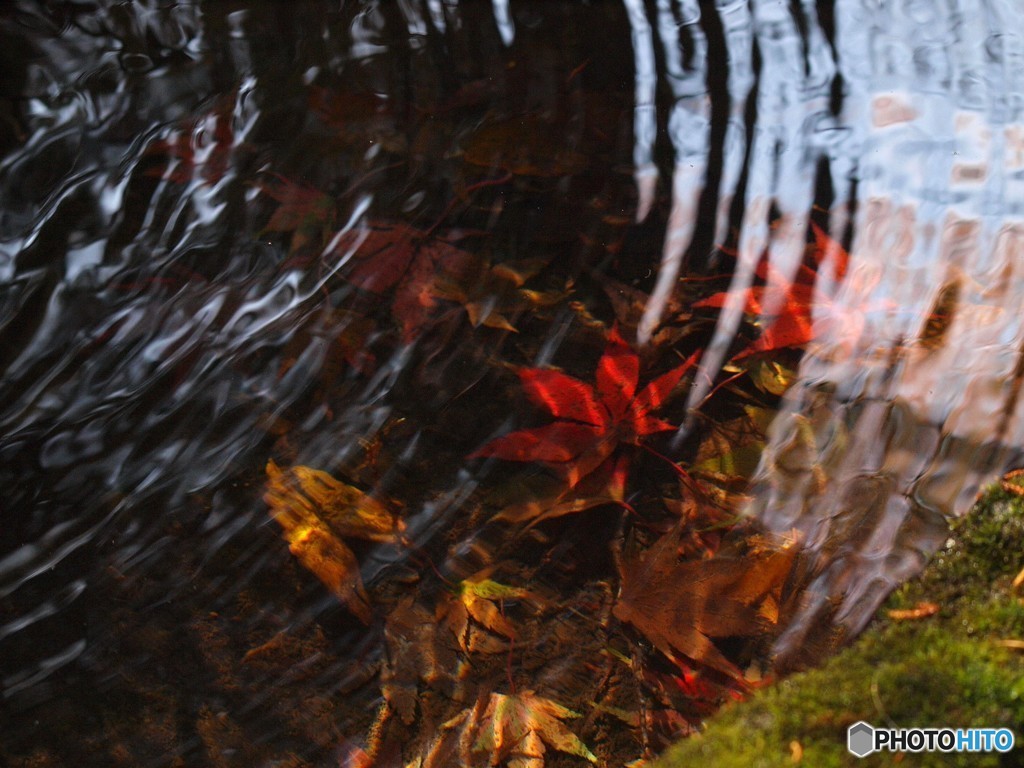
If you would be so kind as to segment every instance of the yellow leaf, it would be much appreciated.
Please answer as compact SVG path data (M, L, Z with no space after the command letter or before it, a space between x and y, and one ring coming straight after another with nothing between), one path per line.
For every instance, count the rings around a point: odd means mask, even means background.
M478 622L485 627L496 633L515 640L515 632L512 626L501 613L496 605L488 600L475 597L469 593L464 593L462 599L470 615Z
M315 515L339 536L379 541L390 541L405 527L383 504L359 489L336 480L329 473L299 465L288 470L282 470L271 460L267 466L268 484L265 498L276 520L279 514L289 514L299 510L302 516Z
M467 650L466 640L467 634L467 614L487 629L510 639L515 639L515 630L494 602L506 599L522 599L540 603L540 598L527 590L502 584L485 577L493 569L488 568L461 582L459 586L459 602L452 605L448 612L448 623L464 650Z
M777 396L784 395L795 379L795 372L777 362L765 360L757 360L751 364L749 372L754 384L761 390Z
M401 524L382 504L355 488L341 483L326 473L301 466L283 471L271 460L266 467L268 480L264 497L272 516L282 528L283 538L288 542L291 553L364 623L368 623L371 615L369 600L362 583L356 558L341 536L349 536L373 540L391 540L401 528Z
M528 690L512 695L492 693L486 709L476 724L478 731L473 751L489 753L492 766L505 760L524 766L543 765L532 761L542 759L545 745L558 751L578 756L595 763L597 758L576 735L565 726L564 719L580 717L577 713Z
M297 526L285 529L284 536L289 543L290 552L356 615L363 623L369 623L370 617L369 601L361 581L358 564L354 555L345 544L319 524Z

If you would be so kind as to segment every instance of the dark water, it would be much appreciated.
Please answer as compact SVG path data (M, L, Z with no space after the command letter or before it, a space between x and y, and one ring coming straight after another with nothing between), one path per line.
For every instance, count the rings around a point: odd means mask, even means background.
M984 480L1013 458L1024 428L1018 403L1024 333L1020 317L1024 79L1020 9L1012 2L632 2L163 3L8 3L0 13L0 520L0 717L5 756L16 764L177 765L332 764L378 702L352 693L380 660L382 642L295 564L262 500L266 460L322 468L401 506L407 536L424 558L391 543L357 548L364 583L415 583L431 562L457 573L482 538L477 489L501 470L464 457L518 423L508 365L592 365L602 345L599 323L615 318L604 289L606 277L652 294L637 333L642 343L656 331L679 275L718 275L730 263L714 247L735 248L734 299L724 307L703 366L712 376L726 360L757 262L766 251L781 284L797 273L812 215L851 251L851 270L840 280L834 254L819 273L813 319L819 324L755 478L753 512L772 529L798 528L821 560L821 575L780 650L797 652L803 631L823 612L857 629L888 588L918 569ZM482 279L475 325L460 303L401 294L409 268L396 278L387 256L427 237L494 263L542 261L526 287L555 299L498 305ZM238 659L283 633L302 639L263 666ZM689 405L701 403L710 385L696 384Z

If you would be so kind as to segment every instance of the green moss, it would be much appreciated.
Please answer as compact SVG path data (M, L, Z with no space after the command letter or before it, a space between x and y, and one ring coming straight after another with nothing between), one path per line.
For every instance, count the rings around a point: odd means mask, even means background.
M1024 653L1002 647L999 640L1024 638L1024 603L1010 583L1024 564L1024 500L995 490L954 527L948 544L920 578L891 596L886 608L909 608L924 600L940 604L938 615L920 621L893 621L883 614L854 645L833 658L822 668L796 675L716 714L703 734L678 744L655 765L659 768L711 765L721 768L793 766L794 742L799 744L802 765L820 767L892 765L896 756L885 753L858 759L846 751L846 727L858 721L897 726L1009 727L1017 734L1018 746L1008 754L905 754L899 764L909 766L1007 766L1024 764Z

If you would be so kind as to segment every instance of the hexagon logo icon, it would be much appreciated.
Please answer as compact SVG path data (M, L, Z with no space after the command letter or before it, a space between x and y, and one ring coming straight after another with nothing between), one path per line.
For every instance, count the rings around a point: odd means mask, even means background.
M860 758L870 755L874 750L873 726L863 721L859 721L848 728L848 751Z

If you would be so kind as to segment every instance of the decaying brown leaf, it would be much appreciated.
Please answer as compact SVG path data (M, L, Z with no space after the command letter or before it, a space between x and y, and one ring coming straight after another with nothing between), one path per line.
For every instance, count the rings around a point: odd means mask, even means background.
M566 296L569 291L541 291L524 289L523 285L546 266L541 260L529 260L513 263L490 264L486 259L464 268L460 274L448 274L440 276L432 288L432 293L437 298L460 304L465 308L470 321L474 327L484 326L517 332L508 315L518 315L535 308L554 305Z
M625 485L630 461L627 454L610 458L573 488L561 489L553 495L540 495L536 498L507 506L496 515L494 519L514 523L527 523L527 529L546 520L577 513L605 505L615 505L628 508L625 499Z
M306 569L312 573L354 614L365 623L369 623L371 616L369 599L361 580L358 562L350 549L317 519L306 523L289 527L283 523L284 537L288 542L290 551Z
M324 472L301 466L283 470L271 459L266 466L267 482L264 499L270 508L271 516L282 526L282 535L288 543L291 553L364 623L368 623L370 618L369 600L362 583L356 558L341 537L350 537L378 541L392 540L402 529L402 523L382 504L358 489L340 482Z
M794 563L796 547L790 546L767 551L748 553L745 557L717 556L709 559L679 562L678 556L680 533L678 529L662 537L638 560L626 566L620 598L614 609L617 618L634 626L668 657L673 658L678 654L738 680L743 680L743 672L714 645L712 638L754 636L777 623L784 585Z
M602 277L602 286L611 303L619 325L627 337L635 338L637 329L650 298L648 294L634 287L607 277ZM665 315L672 320L672 324L664 324L657 329L651 339L651 345L656 348L670 346L691 331L692 327L681 321L690 319L690 313L683 310L683 304L673 295L666 306Z
M451 697L456 695L456 681L466 672L466 664L457 658L457 652L451 638L435 620L432 613L409 597L399 603L388 615L385 627L387 654L381 673L381 686L384 697L391 709L396 712L404 723L411 724L415 719L422 683Z

